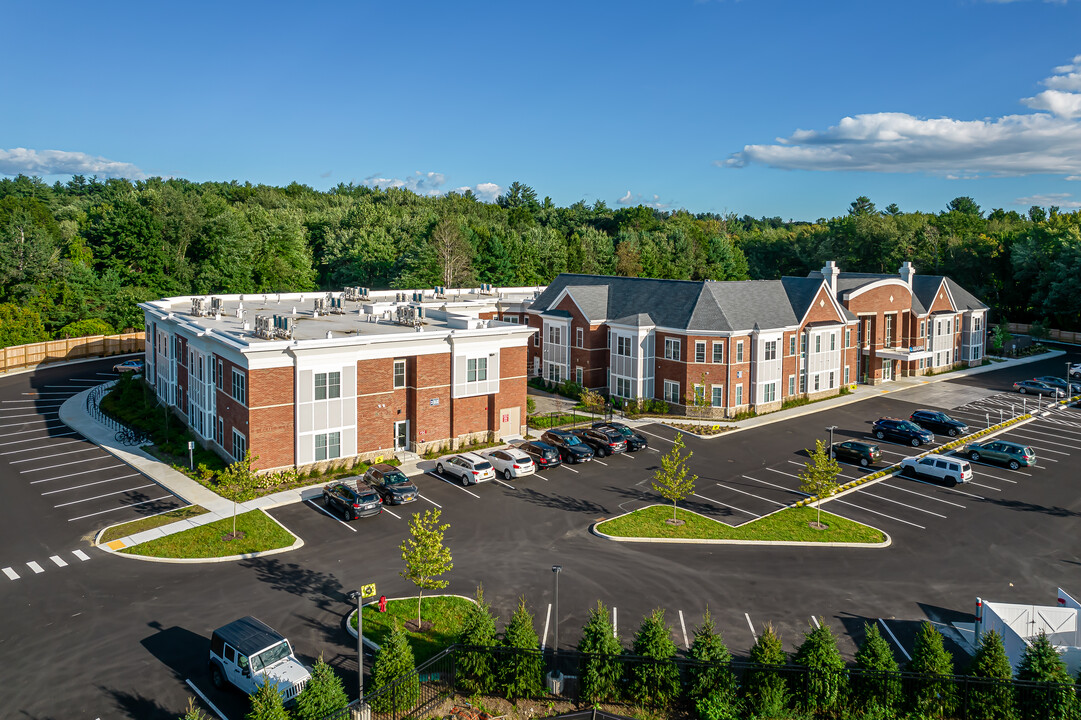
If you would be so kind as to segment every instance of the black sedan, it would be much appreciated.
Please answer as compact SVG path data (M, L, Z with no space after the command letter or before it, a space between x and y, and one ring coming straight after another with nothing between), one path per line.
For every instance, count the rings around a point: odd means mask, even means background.
M878 445L856 441L846 441L833 444L831 454L833 458L859 464L864 467L871 465L881 460L881 452Z
M382 502L377 492L363 484L357 485L350 484L346 479L326 485L323 489L324 503L328 510L337 509L346 521L353 520L359 517L367 517L377 515L382 512Z
M549 430L542 433L541 440L556 448L564 462L575 463L585 462L593 459L594 453L592 449L572 433L564 430Z
M529 456L533 461L537 469L545 469L558 466L561 464L560 454L556 448L544 442L538 441L528 441L515 446L520 450Z
M921 427L932 432L954 436L963 435L968 429L967 423L952 418L943 412L924 409L920 409L913 412L909 419Z
M610 428L620 433L626 441L628 451L633 452L647 448L648 444L646 437L633 431L630 427L623 423L619 422L593 423L593 428Z
M416 501L418 494L418 489L400 469L385 463L379 463L369 468L364 477L366 483L379 494L384 503L395 505Z

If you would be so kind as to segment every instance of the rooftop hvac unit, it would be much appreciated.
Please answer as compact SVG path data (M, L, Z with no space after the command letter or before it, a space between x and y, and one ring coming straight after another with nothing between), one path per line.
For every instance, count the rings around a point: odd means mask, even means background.
M493 286L489 283L482 283L480 287L480 295L491 295L493 291Z
M344 288L344 298L349 301L358 301L362 299L361 287L348 286Z
M219 315L223 312L224 306L223 299L216 297L212 297L210 303L211 309L210 313L213 315Z
M423 324L423 309L415 306L401 306L396 308L395 317L395 322L402 325L417 327Z
M343 297L330 297L328 304L328 312L339 315L344 314L343 305Z
M256 327L255 332L257 337L265 339L273 339L274 335L274 328L271 324L271 317L267 316L257 315L255 319Z
M273 315L274 337L279 338L292 339L295 324L295 320L291 317L287 316Z
M439 299L445 299L445 288L442 286L436 286L434 289L434 296Z
M418 303L423 302L423 291L414 291L412 295L412 301Z
M191 315L198 317L203 317L210 314L210 304L207 298L192 298Z
M316 298L314 301L314 310L316 315L322 314L326 314L327 304L327 300L324 298Z

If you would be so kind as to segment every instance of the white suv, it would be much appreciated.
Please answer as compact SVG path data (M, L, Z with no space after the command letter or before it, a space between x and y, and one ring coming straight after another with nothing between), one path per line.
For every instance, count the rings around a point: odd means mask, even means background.
M486 459L475 453L469 452L452 456L438 462L436 468L437 474L457 478L463 486L495 479L495 472L491 463Z
M214 686L220 690L230 683L249 695L255 693L263 683L274 683L286 704L293 702L310 679L310 673L295 657L289 641L271 628L254 617L247 616L215 630L211 638L209 668Z
M535 473L536 468L530 456L515 448L509 447L488 452L484 454L494 467L495 471L509 481L513 478L518 478Z
M973 475L970 463L959 458L935 454L929 454L922 458L910 457L904 458L901 463L902 475L936 481L951 485L972 481Z

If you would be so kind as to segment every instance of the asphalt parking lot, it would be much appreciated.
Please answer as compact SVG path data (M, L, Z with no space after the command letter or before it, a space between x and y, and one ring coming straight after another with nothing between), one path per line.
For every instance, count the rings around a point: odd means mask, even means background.
M146 476L65 426L58 417L59 408L69 397L118 377L111 369L116 358L49 369L0 380L0 477L4 477L7 500L21 510L5 518L5 541L0 552L0 582L27 581L48 571L62 570L87 561L97 554L86 543L101 527L166 511L185 504Z

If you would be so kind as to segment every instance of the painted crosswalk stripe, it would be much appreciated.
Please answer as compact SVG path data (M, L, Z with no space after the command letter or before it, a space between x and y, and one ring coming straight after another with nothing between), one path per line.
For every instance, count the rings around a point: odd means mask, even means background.
M4 573L10 580L16 580L21 577L10 567L6 567L2 569Z
M55 555L48 558L53 562L59 567L65 567L68 563L66 562L58 556Z
M26 563L26 564L35 574L39 574L44 572L44 570L37 562L31 561Z
M73 554L82 561L86 561L90 559L90 558L86 553L81 550L73 550Z

